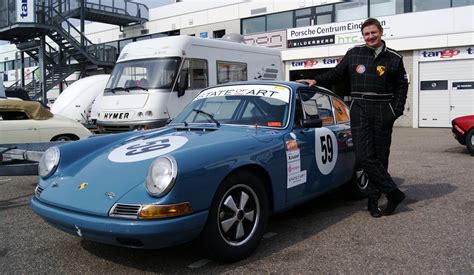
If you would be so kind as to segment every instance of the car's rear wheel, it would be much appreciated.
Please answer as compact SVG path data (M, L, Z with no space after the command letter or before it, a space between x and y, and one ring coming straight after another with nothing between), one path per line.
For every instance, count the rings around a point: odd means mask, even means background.
M248 256L254 251L263 235L268 219L268 200L266 192L262 182L254 174L245 171L232 175L223 182L216 193L210 209L208 219L204 230L201 237L204 245L210 257L218 261L233 262L238 261Z
M348 196L349 197L353 199L362 199L368 196L368 190L369 178L367 174L363 169L359 167L355 167L353 174L352 179L343 186L343 190Z
M474 129L472 129L466 134L465 139L466 147L467 147L471 155L474 155Z

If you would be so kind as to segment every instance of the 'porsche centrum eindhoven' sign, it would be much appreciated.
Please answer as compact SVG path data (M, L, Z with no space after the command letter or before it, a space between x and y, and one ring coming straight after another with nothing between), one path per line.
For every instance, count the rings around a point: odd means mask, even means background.
M354 21L310 26L295 28L287 30L287 47L292 48L314 46L333 44L357 43L363 41L361 33L361 27L364 20ZM385 36L389 28L389 22L387 19L381 21L381 26L385 29L384 34Z

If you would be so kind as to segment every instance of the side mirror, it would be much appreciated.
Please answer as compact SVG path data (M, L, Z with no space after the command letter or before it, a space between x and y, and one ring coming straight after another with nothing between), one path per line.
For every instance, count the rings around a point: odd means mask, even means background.
M322 119L319 118L319 116L315 116L311 118L307 118L303 120L303 127L306 128L318 128L322 127L323 124Z
M183 96L185 93L185 91L188 87L188 70L184 70L180 72L179 80L177 88L178 96L179 97Z

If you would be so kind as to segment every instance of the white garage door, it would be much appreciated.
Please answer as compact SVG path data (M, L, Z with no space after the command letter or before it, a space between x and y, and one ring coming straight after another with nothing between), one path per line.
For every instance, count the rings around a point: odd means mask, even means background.
M420 77L419 90L419 127L451 127L451 120L459 116L474 114L474 60L469 60L458 60L434 62L426 62L420 63L419 72Z

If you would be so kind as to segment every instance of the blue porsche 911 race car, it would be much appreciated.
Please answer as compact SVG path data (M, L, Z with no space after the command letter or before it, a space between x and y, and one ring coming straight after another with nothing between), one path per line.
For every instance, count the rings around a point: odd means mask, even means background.
M39 183L31 202L32 210L52 225L64 231L89 240L121 246L137 248L158 248L180 244L199 237L212 258L223 261L236 261L248 256L256 247L263 235L269 215L282 211L343 185L356 196L363 196L368 183L360 171L356 171L348 107L339 97L327 90L291 82L267 82L259 81L228 84L205 89L166 127L145 131L137 131L91 138L50 148L44 153L39 165Z

